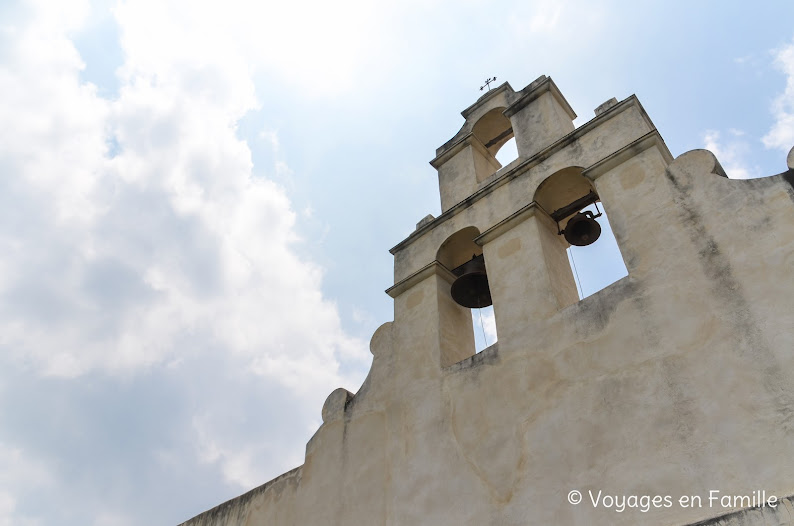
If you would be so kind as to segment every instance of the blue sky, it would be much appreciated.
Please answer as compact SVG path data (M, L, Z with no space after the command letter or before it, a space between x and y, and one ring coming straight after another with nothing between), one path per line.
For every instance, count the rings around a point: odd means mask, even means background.
M318 426L324 398L339 385L356 392L369 367L368 338L381 323L392 319L391 300L382 292L393 283L389 248L404 238L427 213L439 214L437 178L428 160L462 125L461 111L479 97L482 80L493 75L519 89L544 73L554 79L584 124L603 101L636 93L675 156L694 148L710 147L731 177L758 177L785 171L785 155L794 144L794 3L688 2L409 0L397 3L350 2L8 1L0 3L0 340L0 525L93 525L176 524L302 463L305 443ZM592 264L586 279L577 260L585 287L604 279L608 264Z

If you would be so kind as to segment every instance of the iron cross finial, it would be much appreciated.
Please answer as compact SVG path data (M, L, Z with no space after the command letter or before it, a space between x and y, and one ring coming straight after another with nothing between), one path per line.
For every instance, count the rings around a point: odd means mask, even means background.
M492 77L494 78L489 78L485 81L485 85L480 87L481 92L483 90L484 90L485 87L488 87L489 92L490 90L490 83L495 82L496 78L497 77Z

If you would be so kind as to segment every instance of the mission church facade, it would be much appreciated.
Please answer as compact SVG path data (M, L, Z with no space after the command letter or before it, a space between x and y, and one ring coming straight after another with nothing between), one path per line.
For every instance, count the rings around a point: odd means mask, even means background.
M438 171L442 214L420 220L415 231L391 250L394 257L394 320L377 329L369 345L374 359L368 376L356 394L337 388L322 406L322 424L306 446L305 464L186 522L185 526L294 526L595 525L794 524L794 151L789 155L787 172L755 180L728 180L713 153L696 149L674 159L636 96L599 105L593 119L575 129L574 112L550 77L542 76L520 91L502 83L462 112L466 124L438 150L431 164ZM606 211L629 275L580 301L565 251L569 245L597 242L600 217L580 211L593 202ZM475 354L471 309L492 304L500 340ZM503 168L495 157L497 150L514 137L519 157Z

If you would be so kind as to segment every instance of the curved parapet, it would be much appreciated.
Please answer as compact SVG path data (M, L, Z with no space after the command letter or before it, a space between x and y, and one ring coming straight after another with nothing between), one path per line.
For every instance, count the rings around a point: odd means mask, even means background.
M340 419L344 413L345 408L348 402L353 398L353 394L343 388L336 388L327 398L322 409L322 417L323 423L328 423L332 421Z
M794 170L794 147L792 147L792 148L789 152L787 158L787 166L790 170Z
M374 333L370 341L370 352L376 357L387 354L391 348L392 330L393 322L386 322L379 327Z
M726 174L715 155L711 151L704 149L694 149L678 156L671 164L668 169L676 171L683 171L695 174L699 173L704 174L713 174L727 178Z

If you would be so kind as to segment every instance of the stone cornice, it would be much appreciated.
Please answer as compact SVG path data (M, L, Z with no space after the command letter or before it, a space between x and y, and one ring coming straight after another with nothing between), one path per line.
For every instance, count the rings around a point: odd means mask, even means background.
M467 120L475 111L489 100L502 92L507 91L508 94L512 94L515 92L508 82L504 82L504 83L482 95L476 102L461 112L461 115Z
M438 275L450 283L454 282L456 276L442 264L437 261L434 261L400 281L385 291L390 297L395 298L415 285L433 275Z
M533 201L520 209L495 225L473 240L477 245L482 246L505 233L522 222L526 219L534 215L539 208L536 202Z
M448 149L429 162L433 167L437 169L466 147L467 146L471 146L487 157L494 157L473 133L469 133Z
M574 111L551 78L547 77L544 81L539 84L530 91L523 95L504 111L504 115L509 118L545 93L549 91L552 95L563 108L573 121L577 116Z
M655 146L668 164L673 161L673 157L657 130L652 131L641 137L624 147L587 168L583 171L583 175L594 181L602 175L644 151Z

